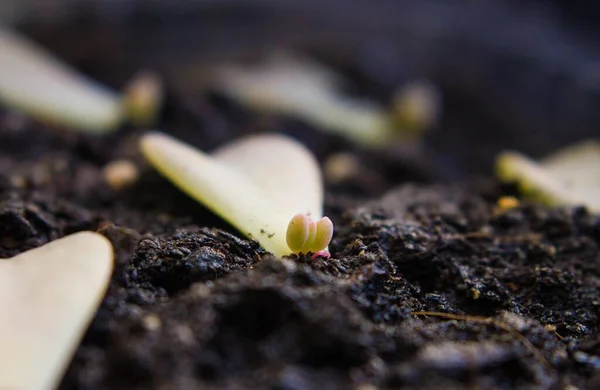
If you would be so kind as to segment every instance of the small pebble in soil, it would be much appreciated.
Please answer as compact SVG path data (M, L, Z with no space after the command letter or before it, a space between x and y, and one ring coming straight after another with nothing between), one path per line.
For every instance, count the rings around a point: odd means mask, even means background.
M107 184L114 190L121 190L134 184L139 179L139 169L133 162L126 160L116 160L106 165L103 169L103 177Z
M516 198L512 196L503 196L498 199L497 203L497 207L500 212L513 209L519 206L519 200Z
M332 184L337 184L345 181L356 175L360 172L360 163L355 155L343 152L345 153L338 153L331 156L326 160L324 167L324 174L327 181Z
M145 328L150 331L154 331L160 329L162 325L162 322L158 316L154 314L149 314L142 318L142 323L144 327Z

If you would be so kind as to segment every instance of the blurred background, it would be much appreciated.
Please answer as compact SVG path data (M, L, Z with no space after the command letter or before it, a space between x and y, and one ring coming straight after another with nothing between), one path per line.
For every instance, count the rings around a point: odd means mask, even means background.
M595 136L600 112L600 36L596 23L600 15L600 4L592 1L492 0L488 1L386 0L373 1L349 0L180 0L1 0L0 20L27 35L81 71L110 86L120 88L138 69L152 69L164 77L168 86L179 94L193 96L197 85L192 70L209 61L240 60L281 48L302 53L330 66L350 80L349 92L385 103L406 82L417 79L430 80L439 91L443 103L439 119L424 135L423 157L434 165L441 178L460 178L474 174L490 174L496 153L505 149L517 149L534 157L540 157L567 143Z

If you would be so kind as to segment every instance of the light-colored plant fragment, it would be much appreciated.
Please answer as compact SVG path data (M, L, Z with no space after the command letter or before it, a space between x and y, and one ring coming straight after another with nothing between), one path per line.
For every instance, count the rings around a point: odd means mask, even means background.
M103 297L112 271L113 259L112 244L100 234L89 232L80 232L52 242L9 259L0 259L0 337L0 389L53 389L57 386Z
M105 132L116 128L121 122L123 113L120 96L78 73L33 43L7 30L0 28L0 101L12 108L46 121L92 132Z
M504 152L497 157L496 169L498 177L504 181L518 183L521 190L525 196L550 206L565 205L583 205L595 212L600 212L600 142L594 141L585 141L565 148L550 156L537 162L517 152Z
M425 117L433 112L435 103L426 100L433 95L432 90L424 85L403 89L397 98L396 105L390 109L370 100L350 97L343 94L341 90L342 84L341 78L332 71L315 62L288 55L275 55L259 65L252 67L228 64L218 64L211 73L210 85L230 97L251 108L268 113L280 113L300 118L319 128L337 133L367 146L381 146L422 129L427 121ZM411 127L407 132L406 124Z
M239 140L222 147L209 155L163 133L153 132L143 136L140 143L142 152L148 161L162 174L187 194L202 203L246 235L258 241L264 248L280 257L304 250L307 237L311 234L305 230L311 225L296 215L300 214L318 220L322 217L323 191L320 169L313 155L303 146L290 138L280 135L258 135ZM319 245L325 241L323 237L319 236ZM318 250L326 250L330 237L324 247Z

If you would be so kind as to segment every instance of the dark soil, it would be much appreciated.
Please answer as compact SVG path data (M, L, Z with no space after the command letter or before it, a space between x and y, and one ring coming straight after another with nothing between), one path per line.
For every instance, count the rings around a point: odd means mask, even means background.
M206 150L247 133L273 131L288 133L308 145L323 162L340 150L355 154L364 168L343 182L326 186L326 212L336 226L330 260L303 258L276 259L175 188L146 165L136 149L141 131L127 127L107 137L91 137L41 124L12 113L0 111L0 258L9 257L79 230L97 230L109 238L116 249L116 264L109 290L64 379L60 389L363 389L600 389L600 218L581 208L551 209L524 202L513 210L499 211L495 203L501 195L516 195L514 188L494 182L489 164L498 139L512 139L512 147L534 148L525 134L509 133L510 117L500 126L489 112L500 112L496 99L485 99L490 90L464 86L438 75L445 80L446 112L438 128L426 135L423 146L367 150L288 118L265 118L246 111L221 96L191 96L171 89L158 128ZM131 159L141 168L141 177L133 186L121 191L112 190L103 180L102 167L120 157ZM366 93L390 93L370 78L358 58L347 55L330 59ZM96 75L107 83L120 83L120 73L112 71ZM566 136L549 140L533 154L564 141ZM480 132L482 124L497 131L488 137ZM481 179L466 176L474 170L485 173ZM451 316L420 315L416 312L444 313ZM482 146L486 156L472 152Z

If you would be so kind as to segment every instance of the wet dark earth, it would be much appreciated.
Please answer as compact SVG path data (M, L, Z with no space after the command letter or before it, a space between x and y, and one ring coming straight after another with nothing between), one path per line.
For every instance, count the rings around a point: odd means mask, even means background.
M168 183L144 162L136 147L142 131L127 127L105 137L86 136L33 121L14 113L0 112L0 258L11 256L80 230L96 230L110 239L115 248L115 270L106 296L61 384L61 389L359 389L600 389L600 218L581 207L551 209L523 201L514 209L500 209L497 204L499 197L518 195L513 187L495 182L491 167L492 156L506 144L539 155L569 139L591 133L592 123L575 135L560 126L553 130L565 134L536 145L522 129L524 124L539 118L539 100L521 101L524 116L499 118L507 92L465 83L436 71L445 97L445 113L437 127L425 135L421 145L404 145L371 151L290 118L263 118L215 94L190 95L169 87L167 102L157 127L200 148L210 149L248 133L275 131L292 135L313 150L324 166L339 151L353 154L362 168L341 181L326 182L326 213L336 224L330 260L292 257L278 260ZM391 92L359 66L365 58L347 53L327 58L355 82L358 90L380 99ZM130 187L116 191L107 184L102 173L106 163L128 158L140 168L140 178ZM118 85L121 74L109 65L101 80ZM573 91L582 100L590 91ZM78 64L92 63L93 56Z

